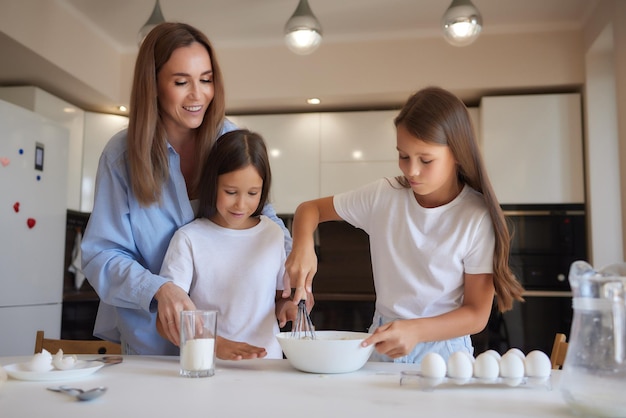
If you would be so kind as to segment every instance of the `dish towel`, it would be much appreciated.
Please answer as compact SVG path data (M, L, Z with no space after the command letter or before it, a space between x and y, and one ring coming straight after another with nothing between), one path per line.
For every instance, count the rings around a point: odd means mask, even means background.
M81 261L82 256L81 247L82 235L81 231L77 231L75 238L74 246L72 252L72 260L68 268L68 272L74 273L75 277L74 283L77 290L80 289L85 279L85 276L82 270Z

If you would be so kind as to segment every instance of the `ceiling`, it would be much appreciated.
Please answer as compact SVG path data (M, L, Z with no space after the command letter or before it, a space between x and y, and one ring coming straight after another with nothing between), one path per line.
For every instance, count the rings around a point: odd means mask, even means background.
M450 0L309 0L310 7L321 23L324 33L324 42L335 42L348 39L389 38L401 36L431 36L439 33L439 23L442 15L450 4ZM297 6L298 0L160 0L161 9L166 20L187 22L204 31L212 41L221 47L235 47L240 45L281 43L283 27ZM473 0L483 16L485 34L507 31L535 31L539 30L581 27L595 2L587 0ZM96 27L122 50L129 51L137 50L137 31L148 19L155 4L155 0L62 0Z
M310 7L321 23L324 33L323 44L382 39L387 40L440 36L439 22L451 0L309 0ZM284 25L297 6L298 0L160 0L161 8L166 20L190 23L205 32L219 51L255 46L278 46L283 44L282 34ZM483 15L483 34L534 32L550 30L569 30L581 28L600 0L472 0ZM121 54L135 54L137 50L137 32L149 17L155 4L154 0L55 0L57 4L82 21ZM11 57L0 66L0 85L30 84L38 86L87 109L103 108L107 98L89 86L71 78L69 74L57 68L48 68L27 50L4 35L0 24L0 52ZM21 0L0 0L0 11L8 3ZM245 108L246 103L240 103L240 107Z

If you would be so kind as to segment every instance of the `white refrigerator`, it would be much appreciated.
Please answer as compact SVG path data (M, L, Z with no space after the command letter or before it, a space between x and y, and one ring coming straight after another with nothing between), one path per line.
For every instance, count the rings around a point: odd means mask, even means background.
M67 178L69 130L28 110L0 100L0 356L13 355L28 355L33 354L36 330L44 330L47 337L60 338L62 307L64 268Z

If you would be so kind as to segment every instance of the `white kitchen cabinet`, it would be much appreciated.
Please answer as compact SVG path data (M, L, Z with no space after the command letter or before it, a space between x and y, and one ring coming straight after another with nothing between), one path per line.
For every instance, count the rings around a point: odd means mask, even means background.
M93 204L96 174L99 160L104 147L114 134L128 127L128 117L117 115L89 112L85 112L84 123L84 137L83 158L81 196L81 204L80 211L85 212L91 212L93 208Z
M581 112L581 99L579 94L542 94L513 96L485 97L481 100L480 111L480 122L482 150L488 174L501 204L559 204L584 203L583 154Z
M320 113L305 113L303 114L254 115L228 117L229 119L240 127L259 133L265 140L268 150L272 172L272 188L270 198L276 212L282 214L294 213L296 208L301 202L317 198L319 194L320 165L319 126Z
M320 166L321 164L320 195L327 196L355 189L383 177L391 177L401 174L398 165L398 156L396 148L396 130L393 120L398 115L398 110L385 111L335 112L321 114L321 132L320 136L321 152Z
M39 88L31 86L0 87L0 99L1 99L32 111L58 123L68 129L69 133L68 169L67 178L67 209L80 211L82 172L83 145L84 111L71 104L56 97Z

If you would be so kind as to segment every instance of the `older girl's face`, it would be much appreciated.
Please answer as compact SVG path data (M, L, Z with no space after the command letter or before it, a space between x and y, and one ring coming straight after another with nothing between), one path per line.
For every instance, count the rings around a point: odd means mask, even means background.
M190 45L176 49L157 75L157 89L160 112L168 135L170 139L182 138L192 130L199 127L214 96L213 73L211 60L205 47L199 43L194 43Z
M418 202L422 207L436 207L448 203L456 197L461 190L461 186L457 179L457 166L456 161L449 147L445 145L425 142L411 135L402 124L397 129L397 149L399 153L399 166L410 185Z

